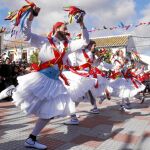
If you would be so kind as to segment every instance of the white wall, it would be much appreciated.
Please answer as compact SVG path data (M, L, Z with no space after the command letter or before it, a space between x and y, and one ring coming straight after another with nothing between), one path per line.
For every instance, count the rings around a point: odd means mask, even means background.
M129 36L128 39L127 51L131 51L132 50L137 51L136 48L134 40L133 40L132 36Z
M36 48L32 47L28 47L26 48L22 48L24 49L18 48L15 49L15 48L8 49L8 51L12 51L10 52L14 53L14 61L17 61L22 58L22 54L24 50L25 51L27 52L27 60L29 63L30 57L33 53L33 51L36 51ZM15 52L15 50L16 51L16 55ZM16 50L17 49L17 52Z

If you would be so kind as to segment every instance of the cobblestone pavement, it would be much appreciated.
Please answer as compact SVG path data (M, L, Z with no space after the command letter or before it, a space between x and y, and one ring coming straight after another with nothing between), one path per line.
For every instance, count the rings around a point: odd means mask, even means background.
M108 100L104 101L102 105L98 105L100 109L100 114L96 115L90 114L89 111L91 109L91 105L87 103L81 103L78 108L78 113L80 116L80 124L75 126L67 126L62 123L66 122L69 118L58 118L51 121L44 129L40 135L38 139L41 143L42 142L48 146L48 150L150 150L150 95L148 95L144 104L139 104L138 101L132 100L132 105L133 109L128 112L121 112L119 109L118 100L116 99L109 101ZM36 122L36 117L28 117L17 108L13 104L11 101L1 101L0 104L0 150L27 150L23 145L25 140L31 132L35 122Z

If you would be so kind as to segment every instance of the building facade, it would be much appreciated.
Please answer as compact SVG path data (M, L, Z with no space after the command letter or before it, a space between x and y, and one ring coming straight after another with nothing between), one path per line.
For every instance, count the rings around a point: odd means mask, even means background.
M30 62L30 57L33 53L38 51L37 48L33 47L31 47L28 43L23 41L24 40L5 40L4 38L3 45L1 51L1 52L6 54L6 57L8 57L13 61L18 61L22 60L28 62Z
M125 57L127 53L128 52L132 50L136 51L136 49L134 41L131 35L120 35L118 36L113 36L101 37L93 38L93 39L96 43L97 47L102 48L107 48L112 50L113 53L114 51L114 53L119 49L121 49L123 52Z
M125 57L128 57L128 52L134 51L137 52L136 46L134 41L132 35L120 35L116 36L110 36L102 37L98 37L91 39L95 41L98 48L102 48L111 49L111 50L114 54L118 49L119 51L119 49L123 51ZM145 70L149 69L148 68L148 64L147 64L140 60L141 61L137 62L139 68L140 67L143 65L145 66Z

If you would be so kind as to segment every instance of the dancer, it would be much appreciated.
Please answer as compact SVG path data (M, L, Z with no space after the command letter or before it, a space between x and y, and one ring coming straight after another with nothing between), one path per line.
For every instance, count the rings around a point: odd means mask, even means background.
M24 144L27 147L35 148L40 149L46 149L47 146L39 143L36 139L40 132L50 120L57 116L65 116L75 112L74 103L71 98L67 90L59 79L60 75L66 82L68 84L63 75L62 76L63 63L68 53L81 49L89 43L89 36L87 30L85 26L82 18L79 24L81 28L82 38L78 40L74 41L68 41L66 36L67 28L66 24L62 22L57 22L53 27L53 31L49 34L48 38L35 34L31 32L31 25L33 20L35 16L38 16L40 8L34 5L33 9L30 13L29 18L24 22L24 26L22 28L22 32L26 41L27 41L33 46L40 49L39 56L40 63L34 66L37 71L28 74L23 76L18 77L18 85L13 93L13 102L18 106L20 106L23 111L28 115L32 114L36 115L39 119L38 119L34 128L32 132L26 140Z
M128 74L130 74L130 77L129 77L132 82L132 83L134 86L136 94L134 97L135 98L140 101L141 105L143 103L145 99L144 95L142 95L144 96L140 95L140 92L144 91L146 87L142 82L141 82L139 77L144 74L144 66L141 66L141 68L137 68L136 63L132 68L131 67L127 73Z
M111 85L114 90L113 95L118 97L122 99L120 106L121 106L120 110L126 111L130 111L128 110L131 109L130 101L129 100L135 96L142 90L144 90L145 86L140 83L136 78L135 73L132 72L132 67L131 69L128 65L130 64L125 64L129 62L127 61L125 61L125 59L121 50L118 51L117 60L116 58L114 62L116 62L114 67L114 71L112 73L111 78Z
M99 92L95 95L98 95L99 99L99 103L101 104L106 98L109 100L111 99L111 94L113 89L109 86L109 82L110 70L111 70L113 66L114 65L110 64L110 60L111 52L110 50L107 50L103 48L101 49L100 50L96 52L96 57L98 57L96 61L97 61L96 65L95 65L98 70L97 69L96 73L98 77L98 80L100 85L98 86L99 90L98 89L93 92L97 92L95 91Z
M70 84L75 83L81 82L82 83L82 81L85 77L86 75L89 79L89 83L87 84L82 84L82 87L81 91L83 92L87 87L88 85L89 89L88 92L85 93L85 95L79 98L78 99L78 95L80 95L80 93L74 93L75 90L73 90L72 91L71 86L66 86L66 87L71 95L75 95L73 98L74 101L77 107L81 101L86 102L88 102L87 101L91 103L93 107L94 108L89 111L94 114L98 114L99 113L99 109L97 107L96 103L96 99L93 95L91 90L89 90L95 88L96 82L97 80L93 75L91 71L92 69L92 65L94 64L95 58L95 49L96 45L95 41L90 40L89 44L88 44L87 48L83 49L80 50L73 53L69 54L66 67L68 69L75 73L75 74L80 75L80 78L76 78L75 76L72 76L72 74L68 75L66 71L63 72L67 78ZM71 115L71 119L67 122L64 124L77 125L79 124L79 119L78 121L76 114L72 114L74 115ZM94 83L93 81L94 78ZM95 84L92 84L93 83ZM82 90L83 88L83 91Z
M111 60L114 65L113 64L112 72L110 78L111 78L110 81L110 85L113 89L113 93L112 94L113 96L121 98L120 107L121 110L128 111L126 110L130 109L130 104L129 100L130 94L131 91L129 90L134 90L130 88L131 85L127 83L129 82L125 79L124 74L124 70L123 70L125 66L125 59L123 55L123 51L119 49L118 51L117 49L116 55L113 56L112 60Z

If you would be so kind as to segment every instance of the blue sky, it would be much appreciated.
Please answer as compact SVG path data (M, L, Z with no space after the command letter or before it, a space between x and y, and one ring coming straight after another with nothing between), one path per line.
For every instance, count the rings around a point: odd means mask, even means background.
M4 22L4 19L7 14L7 12L10 10L7 8L0 8L0 28L2 26L6 26L8 23L7 24L5 20Z
M147 4L150 4L150 0L135 0L136 6L136 11L139 12L143 9L144 9Z

